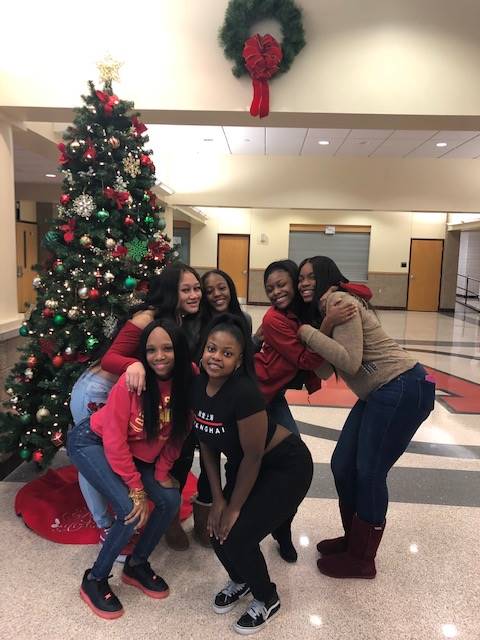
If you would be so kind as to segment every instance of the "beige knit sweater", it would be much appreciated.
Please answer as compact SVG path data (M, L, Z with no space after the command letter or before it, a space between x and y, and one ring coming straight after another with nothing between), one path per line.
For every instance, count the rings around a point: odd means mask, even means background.
M368 309L362 301L345 292L335 291L327 297L327 307L341 300L352 302L357 306L357 315L347 322L334 328L331 339L310 325L301 326L298 333L300 338L309 349L321 355L332 364L349 387L360 399L364 399L373 391L414 366L417 362L391 338L383 330L377 317L373 311ZM322 378L328 377L324 368L316 372Z

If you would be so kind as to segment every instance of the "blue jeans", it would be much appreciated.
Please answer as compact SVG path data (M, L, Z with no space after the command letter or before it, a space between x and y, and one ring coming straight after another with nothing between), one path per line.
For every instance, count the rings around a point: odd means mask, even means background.
M406 449L416 431L429 415L433 408L435 396L435 384L425 380L425 370L418 364L410 370L400 375L370 394L365 400L358 400L352 409L345 423L332 457L331 466L340 501L357 513L360 519L375 525L383 525L388 507L388 497L387 476L390 469Z
M84 420L90 416L92 412L87 405L92 402L98 405L106 403L109 394L114 382L104 377L97 371L86 369L78 379L72 388L70 404L70 409L75 426L78 425ZM80 488L88 508L98 528L108 528L112 525L113 521L112 517L108 509L108 502L104 496L95 489L80 472L78 477Z
M267 406L267 412L272 421L285 427L292 433L300 437L299 429L287 403L284 392L279 392Z
M111 504L116 517L112 527L91 570L92 576L97 579L106 578L110 574L114 561L131 537L138 521L128 525L123 522L134 506L129 496L129 488L111 468L105 456L102 439L91 430L89 418L73 428L68 437L67 447L70 458L85 477ZM155 506L132 555L136 560L143 562L147 560L180 507L180 495L177 488L163 488L154 478L154 464L135 459L135 464L141 476L145 491Z

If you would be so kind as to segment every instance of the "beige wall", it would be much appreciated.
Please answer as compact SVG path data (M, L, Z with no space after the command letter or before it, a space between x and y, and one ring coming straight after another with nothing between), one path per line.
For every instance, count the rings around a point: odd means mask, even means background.
M405 307L408 282L408 268L411 238L445 238L447 214L441 213L397 212L319 211L225 209L206 209L209 217L206 224L202 226L193 224L191 230L191 262L193 266L201 268L215 267L217 260L217 234L222 233L250 234L250 240L249 302L266 302L263 287L263 270L271 262L288 256L289 232L290 224L367 225L371 227L368 283L375 295L375 302L378 306L395 307ZM450 301L448 284L450 271L446 271L444 276L445 282L444 306L448 308ZM450 269L455 255L450 252L448 264ZM401 267L401 262L406 262L408 267Z
M25 222L36 222L37 217L36 208L36 202L31 200L19 200L20 212L20 221Z

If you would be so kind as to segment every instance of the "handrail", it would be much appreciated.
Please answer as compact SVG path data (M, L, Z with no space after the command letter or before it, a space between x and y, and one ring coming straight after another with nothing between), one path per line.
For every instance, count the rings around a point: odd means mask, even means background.
M457 273L456 294L456 298L459 303L471 309L476 310L480 312L480 279L470 276ZM467 300L473 298L479 301L478 305L468 304ZM463 278L466 280L464 288L459 283L459 278ZM470 286L471 283L476 283L479 285L472 289ZM462 294L458 294L458 290L465 292ZM464 298L463 302L459 297L460 298Z

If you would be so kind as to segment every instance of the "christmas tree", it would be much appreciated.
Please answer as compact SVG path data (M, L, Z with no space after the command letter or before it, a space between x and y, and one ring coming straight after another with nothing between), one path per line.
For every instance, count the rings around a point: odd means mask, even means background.
M76 379L112 337L120 318L125 318L131 305L138 301L147 289L149 280L176 256L165 233L165 218L152 190L155 180L151 151L143 149L148 140L138 114L133 113L133 103L121 100L112 91L112 79L116 79L117 67L105 65L103 69L104 90L99 90L89 81L90 94L82 97L84 105L76 110L73 126L68 127L60 144L60 167L64 177L58 213L42 242L50 254L46 263L37 269L39 274L34 280L37 296L36 306L20 328L20 334L29 338L7 381L8 410L0 415L0 452L18 452L23 460L32 459L43 466L49 463L64 441L71 418L69 407L70 391Z

